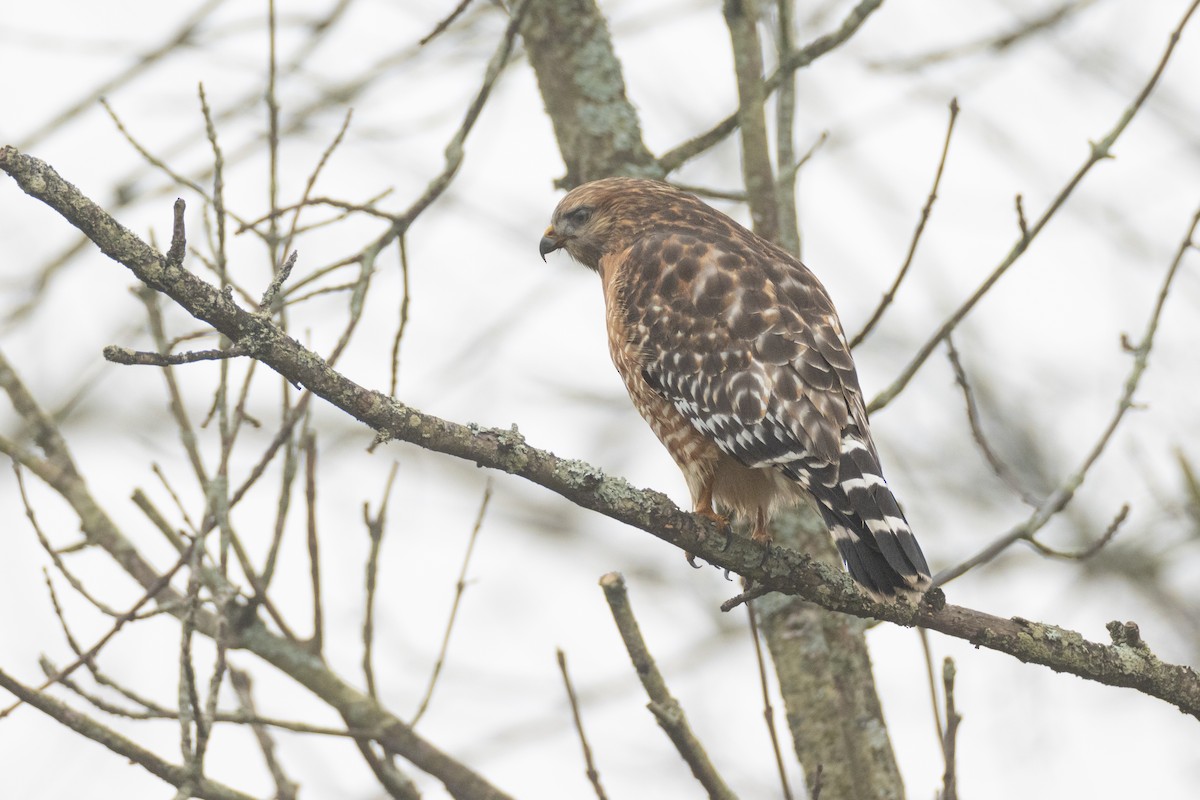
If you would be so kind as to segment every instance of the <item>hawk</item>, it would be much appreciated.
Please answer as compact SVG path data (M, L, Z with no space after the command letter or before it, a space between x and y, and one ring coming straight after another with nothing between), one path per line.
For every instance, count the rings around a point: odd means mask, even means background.
M682 470L697 513L725 525L714 505L750 522L753 540L767 544L772 512L810 497L824 518L851 576L876 597L910 596L930 587L930 572L922 552L882 474L853 360L832 302L817 278L794 256L691 195L658 181L617 177L588 182L569 192L559 203L539 245L541 256L562 248L583 265L599 273L603 286L610 354L632 400Z

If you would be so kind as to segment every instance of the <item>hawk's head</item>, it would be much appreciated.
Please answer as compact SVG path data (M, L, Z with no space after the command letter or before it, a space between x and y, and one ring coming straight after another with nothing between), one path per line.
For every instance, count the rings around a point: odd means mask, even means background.
M664 183L647 179L616 177L602 179L583 184L570 191L559 203L540 242L539 251L545 261L546 254L564 248L577 262L597 271L601 257L625 249L635 240L639 232L648 228L665 208L690 200L698 204L694 198Z

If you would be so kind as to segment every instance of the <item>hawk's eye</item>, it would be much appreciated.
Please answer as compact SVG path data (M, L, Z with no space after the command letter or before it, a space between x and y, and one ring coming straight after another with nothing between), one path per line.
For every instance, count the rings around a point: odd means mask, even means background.
M588 222L592 215L592 208L588 206L582 206L572 210L566 214L566 220L571 226L576 227L580 226Z

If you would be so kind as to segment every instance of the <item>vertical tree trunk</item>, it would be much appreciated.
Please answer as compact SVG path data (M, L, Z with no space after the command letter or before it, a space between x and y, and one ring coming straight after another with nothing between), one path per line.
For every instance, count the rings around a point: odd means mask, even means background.
M902 800L904 790L875 687L865 636L866 625L862 620L828 611L795 598L773 593L753 601L777 674L797 757L810 775L821 765L822 798L845 800ZM772 530L777 544L807 552L831 564L840 563L827 531L813 510L805 508L778 521Z
M779 680L797 757L810 774L822 766L822 796L828 800L900 800L904 792L876 694L861 621L778 595L769 595L754 601ZM593 0L533 0L520 29L567 168L566 186L610 175L663 176L660 165L642 141L638 113L626 97L622 72L604 18ZM788 523L776 525L776 543L839 561L822 522L811 512L797 512ZM751 63L739 79L743 106L756 122L763 122L761 79L757 93L748 83L761 69L761 59L756 71ZM730 9L742 35L757 43L755 16L739 6ZM770 196L769 210L776 214L769 162L754 173L768 183L757 196ZM769 213L762 229L773 234L777 228ZM765 157L765 128L755 151Z

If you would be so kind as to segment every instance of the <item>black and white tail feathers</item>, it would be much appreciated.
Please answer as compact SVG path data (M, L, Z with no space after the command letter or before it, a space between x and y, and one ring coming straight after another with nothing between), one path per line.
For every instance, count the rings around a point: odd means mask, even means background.
M800 482L814 497L850 575L862 586L878 598L891 599L899 595L915 596L928 589L931 581L929 567L908 523L886 483L873 448L863 440L856 427L852 426L842 433L840 463L815 465L810 461L784 465L784 471Z

